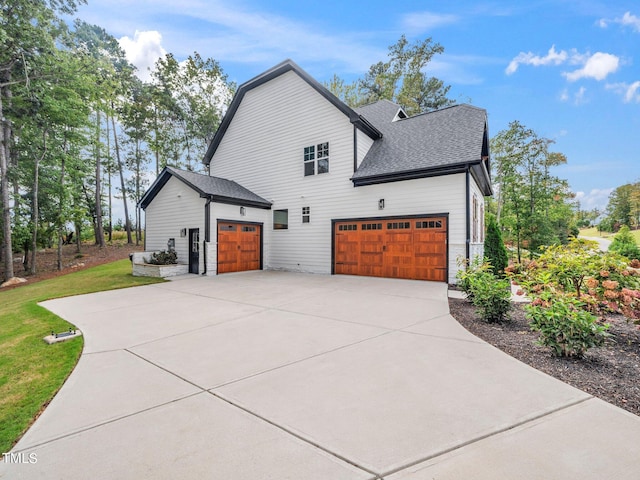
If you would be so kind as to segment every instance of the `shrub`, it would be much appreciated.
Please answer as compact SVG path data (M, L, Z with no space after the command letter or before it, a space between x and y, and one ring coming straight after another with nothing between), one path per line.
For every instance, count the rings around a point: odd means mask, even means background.
M611 311L620 313L630 319L640 319L640 272L630 267L629 262L625 257L613 252L602 253L587 241L575 239L566 246L557 246L547 247L538 259L518 269L508 269L517 272L510 275L524 287L530 297L540 296L543 292L556 293L570 293L581 302L582 308L596 314L601 314Z
M491 264L487 261L481 261L478 257L464 268L460 268L457 275L459 281L459 285L466 294L469 301L476 307L476 311L479 317L483 320L490 323L497 322L502 322L508 319L512 305L510 299L511 295L509 279L500 279L493 274ZM464 261L462 265L468 262Z
M177 264L177 253L174 251L168 251L164 251L156 252L152 253L151 257L149 259L145 259L147 263L158 265L168 265Z
M634 238L630 231L628 226L624 225L620 229L614 238L609 248L610 251L615 252L632 260L635 259L640 259L640 247L638 247Z
M552 295L548 293L536 298L532 304L525 307L526 313L532 330L540 332L540 344L551 348L554 355L566 357L582 357L586 351L590 348L602 345L609 334L606 332L610 325L598 323L596 316L583 309L580 301L566 295Z
M504 271L508 264L508 260L507 251L502 239L502 236L498 225L494 217L490 215L488 223L484 247L486 257L492 267L492 272L496 275L500 276L504 275Z
M479 257L475 257L471 262L465 259L459 258L457 263L459 267L456 276L458 281L458 285L466 295L468 300L471 300L473 295L471 283L472 279L490 270L490 264Z
M511 296L510 283L508 279L500 279L488 271L476 276L471 279L471 286L472 296L471 301L476 308L476 312L481 319L489 323L502 322L508 319L510 311L512 307L511 300Z

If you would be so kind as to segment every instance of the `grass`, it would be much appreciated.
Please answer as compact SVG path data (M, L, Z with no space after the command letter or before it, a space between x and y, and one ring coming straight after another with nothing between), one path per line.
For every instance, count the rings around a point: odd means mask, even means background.
M592 237L611 238L615 235L613 233L605 232L599 232L597 228L596 227L592 227L592 228L585 229L581 229L580 232L580 236L588 237Z
M0 292L0 452L8 452L33 421L42 409L55 395L73 369L82 351L83 341L81 337L57 344L47 345L42 339L52 331L60 332L67 330L72 325L36 304L41 301L67 296L155 283L162 279L143 277L132 277L130 261L125 259L13 289Z
M599 232L596 227L594 227L587 229L580 229L580 235L586 237L599 237L611 239L616 235L614 233L606 232ZM640 245L640 230L631 230L631 233L635 239L636 243Z

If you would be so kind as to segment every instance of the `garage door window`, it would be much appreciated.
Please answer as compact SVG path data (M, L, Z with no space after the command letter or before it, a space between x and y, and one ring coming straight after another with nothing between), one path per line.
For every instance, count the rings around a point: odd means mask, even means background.
M363 223L361 226L361 230L382 230L382 223Z
M438 229L442 228L442 221L438 220L433 220L429 221L420 221L416 222L416 228L421 229L438 228Z

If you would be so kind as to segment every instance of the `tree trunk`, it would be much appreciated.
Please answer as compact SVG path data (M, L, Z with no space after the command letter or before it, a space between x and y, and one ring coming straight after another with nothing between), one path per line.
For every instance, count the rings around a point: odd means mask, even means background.
M100 146L100 113L99 109L96 109L96 160L95 183L96 183L95 196L96 236L96 244L101 248L105 247L101 203L101 171Z
M124 205L125 221L125 227L127 234L127 243L132 245L132 235L127 203L126 188L124 177L122 161L121 161L115 125L115 121L113 116L111 117L114 140L114 144L116 153L116 157L120 178L123 200Z
M112 241L113 221L112 216L113 212L112 207L112 164L111 160L110 139L110 127L108 118L106 124L107 154L107 166L108 196L108 241L111 245Z
M65 170L66 165L65 158L67 151L66 139L61 162L60 187L60 200L58 212L58 237L57 260L57 268L60 272L62 269L62 249L63 235L66 230L65 228L65 223L62 216L64 201L64 192Z
M9 121L5 119L3 111L3 97L10 98L9 87L5 86L0 89L0 185L3 220L3 247L4 271L5 281L14 277L12 236L8 170L8 162L10 150L10 126ZM5 74L4 78L0 78L0 81L9 81L9 75Z
M81 227L80 223L75 223L76 241L76 253L79 254L81 253Z
M47 129L43 129L43 150L40 158L34 158L34 180L33 187L31 217L33 229L32 235L31 254L31 266L29 272L32 276L36 274L36 263L37 241L39 214L39 201L38 197L39 193L39 169L40 161L45 158L47 147Z
M136 247L140 244L141 230L140 219L141 215L140 212L140 208L138 204L140 197L140 174L141 176L140 167L140 142L139 138L136 142L136 176L135 180L136 196Z

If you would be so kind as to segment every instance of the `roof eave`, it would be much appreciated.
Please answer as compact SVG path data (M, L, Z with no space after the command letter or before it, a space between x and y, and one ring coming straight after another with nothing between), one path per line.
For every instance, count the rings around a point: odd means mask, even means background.
M360 177L352 177L351 179L355 187L362 186L408 180L440 176L459 173L464 173L470 164L469 162L422 169L412 170Z
M238 198L219 195L201 195L201 197L210 199L212 202L216 203L233 205L263 209L272 209L272 204L266 201L264 202L246 199L240 199Z

